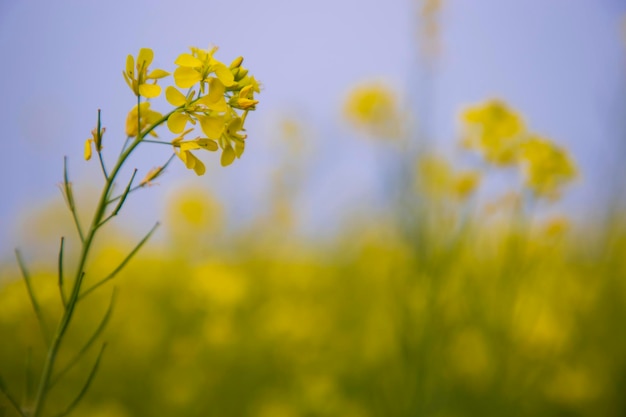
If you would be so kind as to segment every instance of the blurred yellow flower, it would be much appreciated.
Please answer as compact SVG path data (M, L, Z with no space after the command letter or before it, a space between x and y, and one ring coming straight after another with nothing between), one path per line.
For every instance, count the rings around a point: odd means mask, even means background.
M561 237L570 230L571 224L569 220L565 217L561 216L557 216L548 220L543 226L543 230L546 236L551 237Z
M132 110L128 113L126 121L126 135L129 137L137 137L139 127L142 131L146 127L154 124L162 118L162 114L150 109L150 103L146 101L137 106L134 106ZM157 136L156 132L153 130L149 133L155 137ZM141 127L138 126L138 118L141 118Z
M418 191L422 191L431 197L442 198L450 197L461 200L465 199L471 195L476 189L480 183L481 175L475 171L455 171L445 159L432 155L428 155L419 159L416 174L416 183L418 187Z
M347 119L354 127L363 131L375 137L384 138L397 138L401 135L401 131L400 127L402 120L401 114L399 109L397 96L393 90L382 83L370 82L359 84L349 92L344 105L344 113Z
M519 146L524 138L525 128L522 118L502 101L494 99L467 109L463 112L461 117L463 125L463 145L469 148L478 150L488 162L500 165L508 165L516 163L519 155Z
M576 177L577 171L574 163L566 151L557 146L547 139L537 136L531 136L522 146L521 156L526 182L526 186L532 190L537 197L558 198L561 187Z
M216 197L203 188L189 187L182 187L175 190L171 198L169 199L168 210L169 215L167 224L172 227L172 232L183 240L187 246L194 235L198 235L197 237L215 236L221 231L225 223L225 211L223 205ZM196 293L194 290L194 295L202 295Z
M137 57L136 66L134 56L128 55L126 63L126 68L123 74L125 80L133 92L138 96L142 96L146 98L155 98L159 96L161 92L161 87L156 85L156 81L169 75L169 73L160 69L156 69L148 73L148 68L152 62L154 54L152 50L148 48L141 48ZM147 84L148 80L153 80L154 84Z

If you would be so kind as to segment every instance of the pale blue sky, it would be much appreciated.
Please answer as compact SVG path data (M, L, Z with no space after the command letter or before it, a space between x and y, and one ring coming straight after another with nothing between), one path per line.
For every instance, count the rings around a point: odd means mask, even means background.
M374 202L372 190L378 174L375 165L377 148L355 138L340 121L340 100L348 87L364 79L381 77L402 88L410 101L416 101L423 90L416 76L419 66L415 43L416 23L415 2L408 0L318 0L314 2L286 0L222 2L200 1L32 1L0 0L0 55L2 59L0 115L3 151L0 155L0 259L10 258L12 248L22 242L16 219L41 204L61 198L56 185L61 179L63 155L69 155L72 178L80 189L99 180L96 164L82 161L83 143L94 125L97 108L102 108L107 141L105 153L112 157L123 140L123 121L134 99L121 77L126 55L147 46L155 49L155 66L172 70L175 57L189 46L219 45L218 57L227 62L241 54L247 65L264 85L258 112L249 118L247 154L226 170L217 168L217 158L203 158L210 167L207 175L197 180L177 162L158 186L147 190L141 198L143 205L131 207L127 215L141 231L163 216L164 199L182 183L201 183L225 198L230 211L243 219L250 218L263 201L274 162L272 143L273 120L282 113L298 115L314 128L311 158L312 180L298 203L305 220L330 227L337 223L336 211L350 204ZM441 19L443 50L430 91L429 135L446 148L455 142L455 119L461 106L495 96L503 98L523 113L532 128L569 147L581 167L583 179L569 191L567 201L577 211L586 202L607 197L602 190L614 164L626 155L624 145L618 146L625 99L626 69L620 29L626 6L617 0L448 0ZM168 157L169 149L151 148L135 165L146 170ZM154 107L165 108L164 100Z

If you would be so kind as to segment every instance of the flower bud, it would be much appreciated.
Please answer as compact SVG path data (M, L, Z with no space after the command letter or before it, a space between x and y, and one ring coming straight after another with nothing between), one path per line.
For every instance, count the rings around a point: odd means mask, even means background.
M229 69L235 69L240 67L243 61L243 57L241 55L231 62Z

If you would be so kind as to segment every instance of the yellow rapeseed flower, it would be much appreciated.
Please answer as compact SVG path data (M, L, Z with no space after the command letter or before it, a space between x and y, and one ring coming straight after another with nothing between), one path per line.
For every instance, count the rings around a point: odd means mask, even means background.
M500 165L508 165L516 163L519 155L520 145L524 139L525 131L524 123L521 117L500 100L490 100L485 103L470 107L463 112L461 117L463 124L464 132L463 143L466 147L478 150L488 162Z
M244 120L240 117L231 115L224 132L220 138L219 144L222 149L221 162L220 160L222 166L226 166L231 165L235 158L240 158L244 151L245 147L245 139L248 136L240 132L244 131Z
M554 199L559 197L561 187L576 177L577 171L574 163L568 154L565 150L557 146L549 140L538 136L531 136L522 146L521 157L525 175L526 185L537 197L545 197Z
M179 66L174 72L174 79L177 86L184 89L189 88L199 83L201 91L204 95L205 89L205 84L210 82L211 79L216 79L227 88L235 83L234 76L230 68L213 57L214 53L217 51L217 47L207 50L191 47L191 54L187 53L183 53L176 59L175 64ZM213 78L212 74L216 75Z
M169 73L160 69L156 69L148 73L148 66L152 63L154 54L152 50L148 48L142 48L137 56L136 65L133 55L128 55L126 63L126 68L123 74L125 80L136 96L142 96L146 98L155 98L159 96L161 92L161 87L155 84L158 79L166 77ZM146 82L153 79L154 83L150 84Z
M375 137L391 138L395 138L399 136L401 132L400 126L402 119L398 105L398 99L395 93L388 87L380 83L370 83L372 82L359 85L352 89L349 93L345 102L344 109L344 113L349 122L355 127Z
M146 101L142 103L138 106L134 106L132 110L128 113L126 121L126 135L130 137L136 137L138 133L138 117L141 117L141 130L143 131L144 128L155 123L162 118L161 113L154 111L150 109L150 103ZM158 136L154 130L149 133L154 137Z
M188 129L172 141L172 144L177 155L185 164L188 169L193 169L199 176L205 174L205 165L190 151L194 150L203 149L210 151L218 151L218 145L214 140L207 138L197 137L191 140L185 140L184 137L194 129Z

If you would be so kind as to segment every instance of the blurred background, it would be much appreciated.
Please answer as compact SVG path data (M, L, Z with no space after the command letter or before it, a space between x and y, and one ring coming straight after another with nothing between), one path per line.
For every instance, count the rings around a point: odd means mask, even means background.
M148 46L156 52L153 67L173 71L175 58L191 46L219 46L217 58L227 63L238 56L262 84L257 110L248 116L246 153L230 167L221 168L216 154L199 155L207 164L207 175L198 178L175 159L155 186L137 191L102 236L89 267L93 280L113 269L157 219L163 225L115 283L119 294L105 339L110 343L101 370L76 415L111 416L174 415L318 416L625 415L626 382L626 262L623 258L626 242L623 218L626 93L626 4L620 0L479 0L263 2L110 2L0 0L1 114L4 151L0 155L0 374L16 393L24 392L26 356L37 370L45 354L12 251L20 246L29 264L51 327L59 313L55 265L60 235L68 238L68 265L78 246L71 219L59 190L64 155L85 222L102 185L98 163L83 161L83 148L101 108L105 134L104 157L113 161L124 140L124 121L135 100L122 78L126 56ZM112 284L82 309L62 357L68 360L90 335L105 311ZM87 374L95 349L57 385L50 413L70 401ZM140 175L168 160L171 150L147 146L127 166L126 176L137 166ZM530 138L515 161L508 160L500 138ZM162 112L169 107L162 96L151 105ZM0 395L0 415L12 413Z

